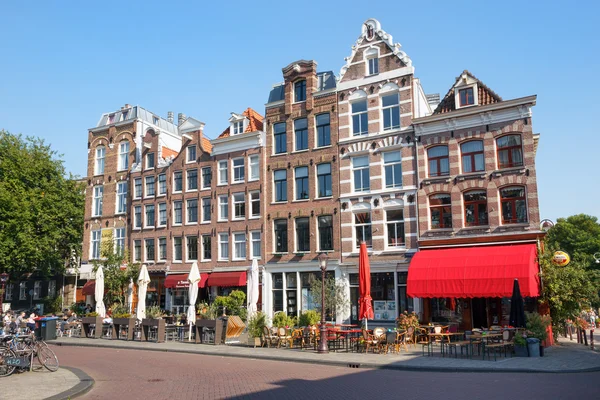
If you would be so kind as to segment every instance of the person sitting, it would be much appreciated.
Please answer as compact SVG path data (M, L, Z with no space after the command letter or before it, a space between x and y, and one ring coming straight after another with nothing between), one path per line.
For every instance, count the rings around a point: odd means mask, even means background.
M36 314L35 313L31 313L29 317L26 321L27 329L28 327L30 331L34 331L35 329L36 324L35 323Z
M21 324L26 322L26 316L25 318L26 313L23 311L17 316L16 321L17 325L20 326Z
M76 313L69 311L63 318L63 320L60 325L60 331L64 333L66 329L67 330L71 329L76 321L77 317Z

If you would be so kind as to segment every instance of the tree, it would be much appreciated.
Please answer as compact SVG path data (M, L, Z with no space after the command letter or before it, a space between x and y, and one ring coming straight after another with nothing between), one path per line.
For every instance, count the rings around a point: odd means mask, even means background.
M325 309L327 318L333 319L337 314L339 312L343 312L348 306L349 302L345 294L345 286L341 283L337 283L334 277L325 277ZM322 306L322 283L321 279L315 279L311 281L310 286L312 301L316 307L317 310L320 314Z
M585 268L590 269L599 269L600 264L596 264L593 255L600 252L600 225L596 217L583 214L579 214L564 218L559 218L555 226L548 231L546 238L546 242L549 249L566 251L573 261Z
M14 135L2 130L0 134L0 271L6 271L15 277L34 272L42 276L61 272L72 257L80 254L83 235L84 197L84 187L71 175L67 176L60 156L40 139L31 137L24 138L20 135Z

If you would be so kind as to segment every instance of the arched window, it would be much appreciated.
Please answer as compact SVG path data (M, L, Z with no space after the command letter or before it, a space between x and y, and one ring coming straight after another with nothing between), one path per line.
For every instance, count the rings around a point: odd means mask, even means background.
M94 175L100 175L104 174L105 158L105 147L101 145L101 146L96 147L95 156L95 164Z
M430 209L430 215L431 229L452 228L451 196L447 193L442 193L440 194L434 194L429 197Z
M525 188L521 186L517 186L513 187L508 187L500 190L502 217L502 224L523 223L527 223L527 210L525 192L526 194Z
M429 171L429 176L431 177L444 176L449 175L449 165L448 146L444 145L431 147L427 150Z
M465 226L475 226L486 225L488 224L487 201L487 196L486 192L477 190L478 191L471 191L464 193L463 198L464 198L465 218Z
M520 135L506 135L508 136L503 136L497 139L497 146L498 168L506 168L523 166L523 162L522 143Z
M467 173L480 171L484 171L485 169L483 141L479 140L473 140L461 144L462 168L462 173Z

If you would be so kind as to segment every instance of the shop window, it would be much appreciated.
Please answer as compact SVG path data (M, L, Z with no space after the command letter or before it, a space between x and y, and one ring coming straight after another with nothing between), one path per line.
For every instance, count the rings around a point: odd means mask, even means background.
M288 315L293 316L297 315L297 272L286 273L286 289L287 311Z
M408 272L397 272L398 292L398 302L399 300L398 308L398 312L401 313L406 312L410 313L414 311L414 302L413 298L407 296L407 280Z

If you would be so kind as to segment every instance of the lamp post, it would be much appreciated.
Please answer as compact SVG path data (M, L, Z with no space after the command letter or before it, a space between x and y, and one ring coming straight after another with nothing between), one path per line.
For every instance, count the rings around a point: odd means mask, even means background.
M318 353L324 354L330 352L328 351L327 334L327 330L325 326L325 277L327 269L327 265L328 257L326 253L321 253L318 257L320 267L322 274L322 283L321 316L320 337L321 339L318 348Z
M5 295L5 285L8 280L9 276L8 274L4 272L5 273L0 274L1 291L0 292L0 315L3 311L3 299Z

